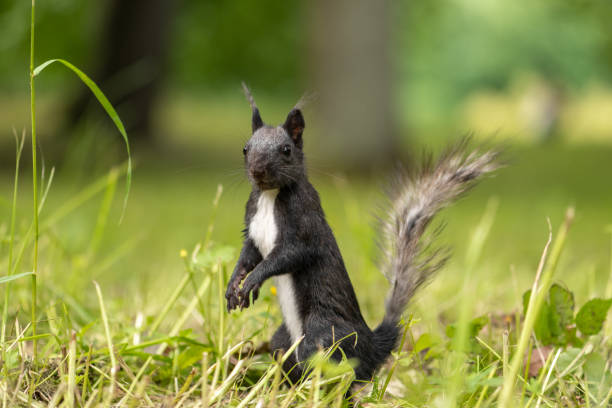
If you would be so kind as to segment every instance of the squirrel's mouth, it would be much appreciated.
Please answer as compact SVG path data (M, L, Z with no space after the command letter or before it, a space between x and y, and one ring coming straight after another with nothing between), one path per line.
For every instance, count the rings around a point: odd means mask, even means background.
M259 178L251 177L251 180L252 184L261 190L268 190L277 188L276 183L274 183L270 180L263 178Z
M261 190L267 190L277 188L277 182L271 177L269 173L255 174L251 171L248 174L251 182L253 186L255 186Z
M256 181L256 183L257 187L261 190L268 190L277 188L276 185L266 181Z

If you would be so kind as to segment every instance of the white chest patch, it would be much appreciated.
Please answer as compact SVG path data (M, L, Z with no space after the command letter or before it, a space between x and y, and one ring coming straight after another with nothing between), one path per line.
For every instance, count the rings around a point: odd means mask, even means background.
M262 192L258 200L256 213L253 217L249 226L249 236L254 242L264 259L268 256L275 246L278 233L276 222L274 215L274 206L278 190L267 190ZM289 273L275 277L278 298L285 323L291 337L293 343L303 334L303 326L296 302L293 278Z
M277 235L277 227L274 215L274 203L279 190L266 190L261 193L257 203L257 210L251 221L249 228L249 235L259 250L263 257L266 258L275 246Z

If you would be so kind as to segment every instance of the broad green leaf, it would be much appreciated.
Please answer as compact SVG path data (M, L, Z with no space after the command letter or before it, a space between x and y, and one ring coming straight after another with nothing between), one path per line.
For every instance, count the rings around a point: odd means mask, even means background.
M476 318L475 318L469 322L468 333L470 338L477 336L480 331L489 321L488 316L481 316ZM447 326L446 333L449 338L453 338L455 336L457 328L455 323Z
M12 281L26 276L32 275L35 273L33 272L24 272L22 273L16 274L0 277L0 284Z
M477 352L481 347L479 343L475 338L486 324L488 324L489 320L488 316L481 316L471 320L468 324L468 335L469 341L468 350L473 352ZM449 338L454 338L457 332L457 324L451 324L446 327L446 333Z
M418 353L425 349L430 348L433 344L433 342L432 337L430 333L423 333L416 342L414 346L413 351L416 353Z
M584 370L585 378L589 386L589 390L595 398L595 402L602 401L602 397L608 393L612 386L612 374L606 368L606 358L600 353L593 352L586 355L583 368Z
M188 346L179 354L177 363L180 369L184 369L193 366L200 361L201 361L202 357L204 351L208 351L207 348L199 346Z
M599 353L593 352L585 355L584 368L584 372L589 382L599 383L604 375L606 371L606 359Z
M132 165L130 148L127 133L121 119L108 99L96 84L95 82L79 69L68 61L61 59L51 59L41 64L33 70L33 75L36 76L40 74L46 67L56 62L61 64L73 71L92 92L109 116L124 139L128 156L128 167L126 177L126 191L121 218L122 220L126 208L130 190L132 171Z
M545 345L549 345L553 343L553 335L552 335L549 322L550 322L551 308L548 303L543 303L541 308L536 319L534 327L534 332L538 340Z
M476 337L485 325L486 326L489 322L489 318L486 316L481 316L474 319L470 322L470 333L471 337Z
M584 304L577 314L576 317L576 324L581 333L585 335L593 335L599 333L603 326L608 311L612 303L612 299L603 299L595 298Z
M562 372L566 370L573 361L577 358L581 351L581 348L572 347L568 347L566 350L562 351L559 357L557 362L556 369L558 372ZM576 363L575 367L579 367L581 365Z
M549 322L551 310L550 305L547 302L543 303L541 308L536 319L533 330L537 338L542 344L546 345L550 345L552 341L551 330L550 332ZM531 294L531 290L527 290L523 295L523 312L526 316Z
M549 291L549 313L548 320L551 339L552 343L559 346L566 346L570 340L570 334L567 327L573 323L574 298L572 292L557 284L553 284Z
M563 328L573 323L573 314L575 303L573 293L557 284L553 284L549 291L549 300L554 318L554 321L559 324Z

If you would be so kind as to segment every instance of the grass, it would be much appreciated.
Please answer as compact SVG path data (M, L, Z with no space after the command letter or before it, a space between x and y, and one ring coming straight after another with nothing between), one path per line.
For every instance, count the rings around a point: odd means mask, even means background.
M127 143L127 136L118 116L95 84L77 68L62 60L50 60L35 69L31 34L32 186L18 183L23 139L17 138L16 172L0 178L0 262L5 295L2 324L2 378L0 386L3 407L24 406L166 406L189 407L224 406L347 406L344 397L353 378L352 360L334 364L327 359L333 350L323 350L311 359L312 374L293 387L283 386L280 365L291 351L274 361L262 347L281 321L273 288L267 283L256 305L239 313L226 314L223 293L239 249L243 207L249 189L240 173L229 173L236 162L220 165L217 172L187 165L160 164L156 157L143 155L128 207L115 199L116 184L125 173L129 192L131 161L104 171L96 180L76 181L68 168L60 169L51 189L54 172L39 171L36 161L34 77L55 61L75 72L100 101ZM612 296L612 263L610 259L612 190L605 189L612 166L610 146L515 146L513 164L479 186L471 195L441 215L449 223L441 238L455 248L453 261L415 300L403 323L402 344L369 384L365 384L355 397L369 406L522 406L609 406L611 397L610 324L587 333L573 308L596 296ZM382 318L385 280L376 270L374 236L368 217L378 200L382 175L359 178L313 171L313 178L343 253L367 321L373 326ZM571 322L561 328L576 338L550 341L542 335L543 313L554 302L548 290L554 282L563 282L565 300L571 298ZM548 218L558 230L548 256ZM522 309L524 291L532 287L526 315ZM568 204L576 207L575 217L564 216ZM559 308L546 313L567 311L568 304L554 303ZM576 218L570 232L569 218Z
M209 404L256 406L260 396L274 397L275 404L334 405L350 377L348 366L337 368L321 362L320 375L294 389L281 388L276 362L256 351L280 322L280 315L269 284L254 307L239 314L225 315L222 290L239 248L242 211L248 188L245 182L233 185L226 174L199 170L183 171L149 167L146 157L139 169L123 223L117 224L123 204L111 196L123 166L80 188L61 180L69 177L60 171L41 211L41 240L39 337L41 366L37 369L26 364L31 360L31 333L23 330L29 326L27 284L16 279L11 286L7 341L10 391L6 401L27 400L29 387L36 385L34 400L46 405L70 400L66 393L75 389L74 406L108 402L109 395L128 406L168 405L195 406ZM494 406L500 394L504 365L515 353L519 334L514 323L520 314L521 294L531 286L548 233L545 217L550 213L554 227L561 225L565 205L578 195L576 214L555 279L572 289L579 304L596 295L603 296L610 269L610 235L605 229L610 193L600 192L599 183L604 183L606 162L596 150L556 148L515 148L515 155L523 159L485 182L441 217L448 224L440 240L454 246L453 261L430 286L420 293L410 310L404 347L378 375L369 394L373 404L417 406L428 404L453 405L444 398L451 384L445 381L460 372L456 405ZM366 218L379 197L376 179L320 176L314 179L344 255L367 321L373 326L381 317L385 281L375 268L374 232ZM591 338L581 349L559 348L550 353L542 375L516 383L514 397L524 394L523 405L550 404L572 397L568 406L584 404L585 367L592 352L608 356L609 339L604 335ZM490 323L478 334L484 350L464 354L460 368L453 367L453 340L447 337L446 325L460 320L459 305L465 303L467 317L490 316ZM493 195L499 206L478 257L470 256L474 230ZM22 247L28 228L27 206L28 186L22 185L17 202L15 248ZM562 188L553 179L567 174L562 164L571 156L577 173L565 178ZM471 269L467 297L457 295L457 288L463 287L467 268ZM593 384L598 394L591 392L591 406L597 406L607 395ZM93 278L99 283L104 307L97 299ZM217 201L217 182L224 182L224 192ZM529 174L539 174L537 181L526 179ZM10 205L2 207L3 214L10 215ZM577 361L568 370L568 363L581 353ZM10 189L1 191L10 203ZM31 236L25 247L31 251ZM504 331L509 341L504 348Z

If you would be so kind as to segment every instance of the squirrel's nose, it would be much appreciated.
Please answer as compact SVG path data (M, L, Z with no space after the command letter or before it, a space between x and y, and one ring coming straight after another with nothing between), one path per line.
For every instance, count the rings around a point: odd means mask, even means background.
M262 168L255 168L251 170L251 173L254 178L260 180L258 179L262 179L266 176L266 172L265 168L261 167Z

